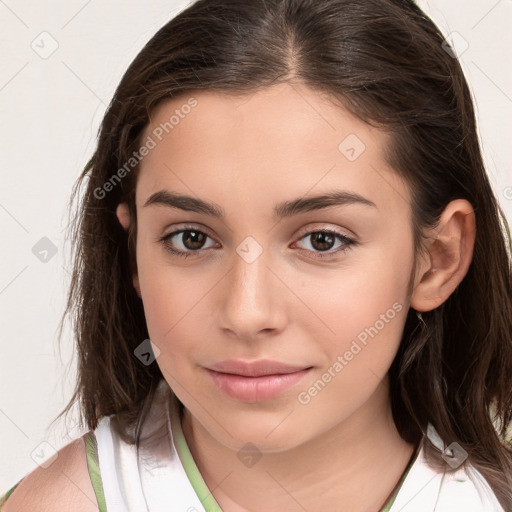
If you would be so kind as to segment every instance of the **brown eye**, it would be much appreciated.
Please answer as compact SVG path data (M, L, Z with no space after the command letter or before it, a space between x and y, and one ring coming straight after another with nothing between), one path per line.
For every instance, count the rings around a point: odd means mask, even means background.
M316 253L314 256L320 258L333 257L341 253L348 251L352 245L356 245L355 241L338 232L330 230L318 230L314 231L310 231L300 238L300 241L310 239L309 246L306 251ZM341 243L335 250L331 250L335 245L337 240Z
M186 230L181 232L182 236L181 240L183 244L187 249L194 250L200 249L204 244L207 237L203 232L197 231Z
M173 254L185 257L199 253L201 249L205 249L205 243L210 237L205 233L194 228L177 230L163 237L159 240L164 246L165 249Z
M327 232L316 232L311 235L311 245L315 248L321 251L331 249L335 241L335 237L331 234Z

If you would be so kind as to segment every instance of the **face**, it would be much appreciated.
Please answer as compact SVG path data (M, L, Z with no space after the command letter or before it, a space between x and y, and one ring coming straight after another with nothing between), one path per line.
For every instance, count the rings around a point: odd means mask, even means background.
M190 413L193 422L223 444L237 450L250 441L262 451L278 451L295 447L353 419L365 409L389 406L380 399L388 370L397 351L410 302L409 287L414 261L409 189L385 162L386 134L363 123L318 93L303 86L282 84L239 97L204 90L163 103L154 111L142 139L150 149L141 161L136 189L137 227L137 276L151 340L161 352L156 360L166 380ZM257 378L209 371L222 362L234 360L247 363L266 360ZM268 360L295 367L287 369L272 367ZM171 195L190 196L195 201L179 199Z

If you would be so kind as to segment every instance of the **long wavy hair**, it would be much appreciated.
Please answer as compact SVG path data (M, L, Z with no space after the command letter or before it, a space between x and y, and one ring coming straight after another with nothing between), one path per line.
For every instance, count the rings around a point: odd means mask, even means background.
M141 146L141 134L149 120L149 114L161 101L201 90L215 90L231 94L244 94L282 82L296 80L321 93L327 93L363 121L392 134L386 157L393 169L406 180L411 189L416 256L424 249L423 229L435 226L448 202L458 198L467 199L474 207L477 233L472 262L461 284L441 306L423 315L424 323L419 323L413 309L408 312L400 347L390 370L392 412L401 437L411 442L419 440L430 422L444 441L459 443L469 454L468 460L484 475L506 510L512 510L511 448L506 442L506 430L512 419L512 302L510 234L505 216L494 194L483 164L470 91L459 63L438 28L412 0L197 0L162 27L138 54L125 73L101 122L96 149L74 186L71 204L76 204L70 235L73 243L73 271L66 308L61 323L71 316L77 346L78 376L75 392L65 412L78 403L82 423L94 430L102 416L113 415L124 420L126 438L138 445L139 437L127 433L132 426L138 433L162 374L156 364L143 365L133 352L148 335L142 302L134 290L131 277L135 266L136 212L134 203L137 166L109 187L105 186ZM116 219L116 206L126 200L133 221L127 234ZM424 451L431 462L446 466L439 450L427 440Z

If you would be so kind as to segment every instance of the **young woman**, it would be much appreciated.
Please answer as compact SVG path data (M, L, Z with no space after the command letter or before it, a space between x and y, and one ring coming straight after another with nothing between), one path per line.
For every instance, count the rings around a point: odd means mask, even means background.
M53 463L26 476L4 499L3 512L31 510L170 511L321 511L495 512L512 510L512 462L506 431L512 417L512 298L510 244L504 219L483 166L470 93L459 64L433 22L410 0L198 0L163 27L138 55L123 77L102 123L97 148L76 186L86 183L75 223L76 260L67 313L73 313L80 365L76 395L89 433L62 449Z

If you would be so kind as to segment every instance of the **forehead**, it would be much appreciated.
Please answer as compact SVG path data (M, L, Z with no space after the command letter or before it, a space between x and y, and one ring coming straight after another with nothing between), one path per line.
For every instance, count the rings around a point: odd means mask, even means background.
M201 150L200 139L206 142L214 138L218 143L221 139L232 146L231 153L238 148L244 149L256 146L260 141L260 149L264 150L269 147L269 143L285 143L287 147L304 148L304 143L308 143L305 149L315 145L318 155L324 150L337 149L340 137L350 134L356 135L367 142L366 146L377 150L386 143L388 137L385 133L370 126L347 111L339 102L335 103L333 97L300 84L283 83L242 94L231 94L227 91L199 90L189 93L183 93L178 97L163 101L150 115L150 122L145 133L149 133L160 126L164 130L163 137L167 139L167 135L181 136L188 139L195 138L196 149ZM318 147L318 139L324 139L325 143ZM196 106L190 107L191 102Z
M301 85L284 83L241 95L234 95L223 92L202 90L184 94L160 104L152 113L141 140L153 139L154 146L140 163L137 191L137 205L141 204L158 189L169 189L206 198L215 197L216 201L226 203L247 200L255 195L283 200L283 194L292 197L341 188L369 196L376 203L388 203L393 194L408 204L408 189L385 161L384 153L390 138L387 134L365 123L334 102L328 96Z

